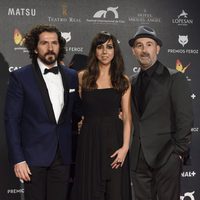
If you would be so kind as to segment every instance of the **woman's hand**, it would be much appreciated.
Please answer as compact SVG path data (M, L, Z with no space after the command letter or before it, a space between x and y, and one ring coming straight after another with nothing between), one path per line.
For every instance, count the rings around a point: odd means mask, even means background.
M80 130L81 130L84 118L83 115L81 119L78 123L78 134L80 134Z
M115 169L113 168L117 169L118 167L122 167L128 151L128 148L124 147L121 147L121 148L114 152L115 153L111 155L111 159L112 158L116 157L114 161L113 161L111 165L112 169Z

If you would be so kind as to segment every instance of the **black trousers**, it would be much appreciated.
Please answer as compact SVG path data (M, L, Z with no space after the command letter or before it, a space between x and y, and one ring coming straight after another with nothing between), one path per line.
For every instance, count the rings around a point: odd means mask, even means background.
M34 167L30 166L31 173L32 173L30 182L25 182L25 200L67 200L68 184L69 180L70 164L69 166L63 165L62 159L59 151L57 151L55 158L51 165L48 167Z
M146 162L142 151L140 151L140 153L137 170L135 171L131 171L131 175L133 186L135 196L135 200L180 200L180 180L182 168L182 161L178 154L174 153L172 153L168 161L161 167L157 169L152 169L152 168L148 166L147 162Z

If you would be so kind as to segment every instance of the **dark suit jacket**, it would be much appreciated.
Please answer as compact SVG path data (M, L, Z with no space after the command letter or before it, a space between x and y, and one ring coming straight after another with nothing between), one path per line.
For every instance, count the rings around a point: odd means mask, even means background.
M80 100L78 93L78 78L75 71L64 66L60 66L60 71L62 78L64 90L64 106L57 124L56 122L51 102L49 97L47 88L39 68L38 63L34 65L29 65L11 73L7 93L5 109L5 126L8 145L9 157L12 163L15 164L22 161L26 161L29 165L36 166L49 166L53 160L59 143L59 145L64 164L70 164L71 160L71 143L72 135L71 130L72 114L78 107Z
M175 70L170 69L164 66L159 61L159 65L153 75L145 94L145 107L144 112L141 117L139 116L138 107L136 99L137 88L137 77L133 78L132 83L132 107L134 131L130 157L131 157L131 167L134 171L136 169L140 145L143 151L145 159L151 168L157 168L164 164L168 159L172 152L182 155L186 152L191 141L191 130L193 123L192 105L190 96L191 94L186 78L183 74Z

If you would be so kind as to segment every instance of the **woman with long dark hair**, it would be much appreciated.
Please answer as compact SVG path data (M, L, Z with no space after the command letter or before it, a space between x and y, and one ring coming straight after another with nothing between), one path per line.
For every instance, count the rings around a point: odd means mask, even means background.
M130 197L130 187L128 163L127 155L129 148L131 129L131 121L130 94L131 89L128 78L124 74L124 63L117 40L114 36L107 32L100 32L95 37L92 42L88 60L87 68L79 73L80 95L82 99L84 118L79 137L76 161L75 179L72 194L72 199L77 200L128 200ZM122 113L120 118L119 115L120 111Z

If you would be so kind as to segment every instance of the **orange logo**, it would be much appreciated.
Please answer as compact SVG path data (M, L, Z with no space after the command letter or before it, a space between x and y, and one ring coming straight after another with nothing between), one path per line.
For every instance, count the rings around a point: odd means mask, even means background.
M176 70L181 72L184 73L185 73L186 69L190 66L190 62L187 66L183 66L180 60L178 58L176 61Z
M67 5L62 5L62 12L63 16L67 16L68 14Z
M14 34L13 38L16 45L18 45L22 46L24 43L25 39L17 28L14 30Z

